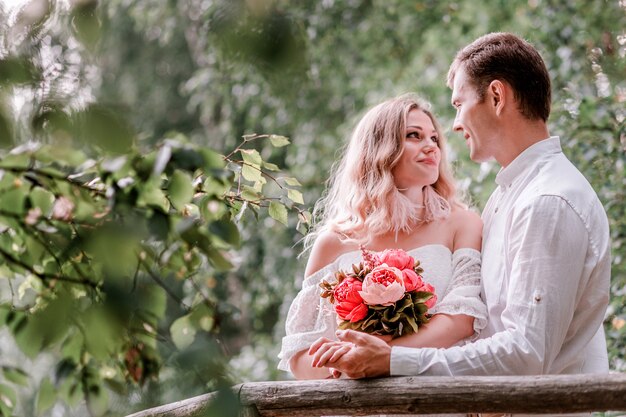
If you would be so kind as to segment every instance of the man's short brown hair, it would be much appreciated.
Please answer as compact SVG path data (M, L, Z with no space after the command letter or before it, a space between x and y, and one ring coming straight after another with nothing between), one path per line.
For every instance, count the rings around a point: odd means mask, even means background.
M476 89L480 99L483 100L488 86L493 80L498 80L508 83L513 89L521 114L531 120L541 119L545 122L549 118L551 102L551 85L549 75L544 62L537 50L529 43L515 35L508 33L490 33L479 38L458 52L448 72L448 84L451 88L456 72L460 69L464 70L467 76Z

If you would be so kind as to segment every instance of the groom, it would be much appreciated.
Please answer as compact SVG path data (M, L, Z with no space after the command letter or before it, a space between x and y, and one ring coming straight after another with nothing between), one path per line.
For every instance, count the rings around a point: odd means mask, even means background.
M484 223L483 239L482 294L489 312L489 322L476 342L446 349L391 347L376 337L348 330L337 333L339 339L355 346L337 361L325 364L352 378L410 375L502 375L600 373L608 372L607 352L602 324L609 297L610 265L610 247L607 217L593 189L582 175L562 153L559 138L549 135L546 123L550 112L551 90L548 72L540 55L530 44L514 35L506 33L494 33L483 36L459 51L449 70L448 84L452 89L452 104L457 111L453 129L462 134L470 150L470 158L478 163L494 157L502 167L496 178L497 188L491 196L482 215ZM328 349L327 339L321 338L310 349L315 367Z

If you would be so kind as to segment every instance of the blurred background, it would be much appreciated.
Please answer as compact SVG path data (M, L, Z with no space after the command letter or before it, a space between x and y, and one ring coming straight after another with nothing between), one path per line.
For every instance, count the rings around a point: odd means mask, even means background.
M0 0L0 145L7 151L43 138L37 132L37 121L54 114L70 114L94 105L105 106L132 126L134 149L147 153L176 131L190 142L226 155L240 143L242 135L267 133L289 137L291 144L278 150L260 144L255 148L268 160L283 167L300 182L305 206L310 209L323 192L330 167L339 156L347 136L362 112L383 99L414 90L430 101L447 135L456 176L475 209L480 211L494 187L495 163L473 164L464 143L450 128L454 115L444 77L457 49L489 31L512 31L534 44L544 57L553 80L553 109L549 123L551 134L560 136L564 151L595 188L609 216L613 245L612 299L605 320L611 369L626 372L626 153L626 0L486 0L482 1L348 0L291 1L281 0L113 0L98 2L89 0L23 1ZM138 381L127 376L101 388L109 392L103 406L90 406L81 395L60 388L64 375L63 352L53 344L27 357L7 329L0 333L0 361L2 366L23 365L24 374L4 373L5 386L18 382L14 394L5 394L0 383L0 401L12 403L14 415L120 415L202 394L223 384L291 378L275 368L287 310L301 283L305 261L297 217L290 217L287 228L262 211L257 218L237 223L242 242L231 270L215 274L206 284L218 302L215 314L220 324L183 347L168 340L168 331L181 312L170 305L159 322L166 334L158 344L152 376ZM109 133L106 122L92 133L89 146L122 147ZM195 290L181 281L171 284L180 297L191 297ZM93 368L105 381L114 368L104 360ZM234 412L227 399L216 415L229 415Z

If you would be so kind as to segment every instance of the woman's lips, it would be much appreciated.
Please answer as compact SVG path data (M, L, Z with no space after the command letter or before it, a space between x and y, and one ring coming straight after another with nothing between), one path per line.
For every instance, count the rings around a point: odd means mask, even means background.
M430 165L437 165L435 160L432 158L426 158L418 160L419 163L422 163Z

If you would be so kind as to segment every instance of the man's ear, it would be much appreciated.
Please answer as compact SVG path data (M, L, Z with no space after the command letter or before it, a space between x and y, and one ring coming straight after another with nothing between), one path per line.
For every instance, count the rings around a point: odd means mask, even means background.
M487 97L494 110L498 116L502 114L504 110L506 104L510 99L508 96L508 91L504 83L498 80L494 80L488 85Z

